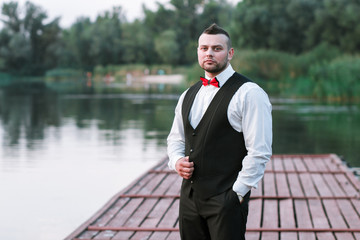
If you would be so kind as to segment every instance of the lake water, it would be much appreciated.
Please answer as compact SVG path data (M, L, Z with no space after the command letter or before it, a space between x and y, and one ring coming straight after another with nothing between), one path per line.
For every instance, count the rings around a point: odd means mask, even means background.
M166 156L166 138L172 123L174 109L179 95L155 94L65 94L61 95L46 91L31 93L19 93L0 91L0 239L13 240L42 240L63 239L99 209L114 195L161 159ZM360 167L360 105L333 105L294 100L272 98L274 139L273 146L274 154L287 153L335 153L344 157L351 166Z

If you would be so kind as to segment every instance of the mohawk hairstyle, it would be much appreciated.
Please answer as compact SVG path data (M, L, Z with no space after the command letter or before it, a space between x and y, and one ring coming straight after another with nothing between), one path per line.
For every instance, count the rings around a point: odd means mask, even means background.
M211 34L209 35L224 34L226 37L227 35L228 41L228 48L229 50L232 46L230 36L227 31L226 32L223 28L219 27L216 23L214 23L209 26L209 27L204 30L202 34Z

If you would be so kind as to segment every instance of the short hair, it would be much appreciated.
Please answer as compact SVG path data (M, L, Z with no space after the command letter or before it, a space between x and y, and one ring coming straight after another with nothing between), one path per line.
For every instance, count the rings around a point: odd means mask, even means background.
M224 34L228 39L228 48L229 50L232 46L230 36L227 31L220 27L215 23L212 24L201 33L204 34L211 34L209 35Z

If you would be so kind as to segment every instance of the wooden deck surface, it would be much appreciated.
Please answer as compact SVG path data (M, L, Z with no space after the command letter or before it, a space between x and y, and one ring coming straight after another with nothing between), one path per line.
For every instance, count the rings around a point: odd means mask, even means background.
M274 155L268 164L265 175L258 189L252 190L246 236L246 240L360 240L360 182L354 175L341 161L337 155L331 154L325 155ZM178 210L181 179L176 173L168 171L166 159L157 166L150 170L114 197L90 219L68 236L65 240L86 239L108 240L113 239L150 239L154 240L171 239L180 239L178 229Z

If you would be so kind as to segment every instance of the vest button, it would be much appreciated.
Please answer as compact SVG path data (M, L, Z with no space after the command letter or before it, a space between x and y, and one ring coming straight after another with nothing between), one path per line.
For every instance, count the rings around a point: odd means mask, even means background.
M196 136L196 133L194 132L193 131L192 136Z
M190 149L190 153L194 152L193 151L193 149Z
M191 181L191 184L193 184L193 181Z

